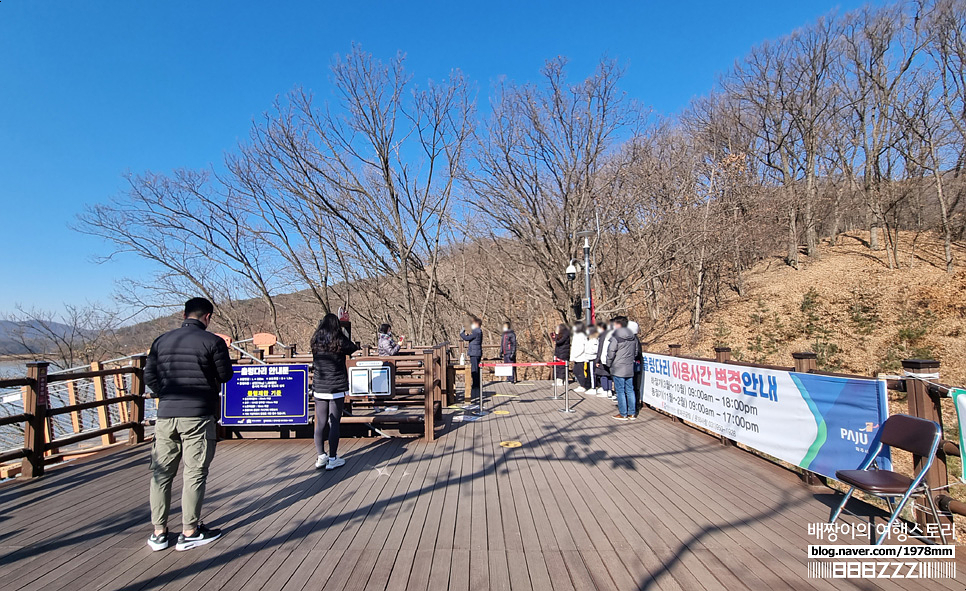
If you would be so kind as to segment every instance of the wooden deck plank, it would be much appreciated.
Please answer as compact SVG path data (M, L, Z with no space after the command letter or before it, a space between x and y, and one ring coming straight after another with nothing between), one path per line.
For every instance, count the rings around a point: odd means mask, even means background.
M204 548L197 553L165 553L161 560L148 565L148 569L132 569L119 575L111 584L116 586L123 584L131 588L141 588L153 585L176 589L182 587L193 578L209 575L208 566L215 560L219 560L225 551L238 545L238 539L244 535L244 529L233 524L234 516L246 518L251 522L249 527L257 527L264 502L271 501L275 493L286 488L288 477L277 478L270 468L259 462L254 470L249 466L227 473L226 478L232 479L237 483L238 479L262 480L263 484L258 490L261 494L245 493L244 489L233 488L221 494L218 503L206 504L207 522L226 528L226 535L218 544ZM278 454L273 444L264 462L268 462Z
M529 387L495 382L487 387L485 407L510 414L488 414L477 421L455 422L447 409L439 441L428 445L419 439L353 439L342 442L347 466L331 473L313 471L311 440L234 440L221 443L210 475L205 520L227 531L223 540L192 552L151 552L144 544L150 528L147 506L148 446L121 448L108 455L50 471L43 479L0 485L0 591L84 589L298 589L450 589L459 590L638 589L680 591L715 589L921 589L922 581L831 581L805 578L806 523L826 520L829 509L819 495L831 493L805 488L793 474L736 449L721 447L714 438L645 410L638 422L613 422L613 402L574 396L577 414L562 414L543 383ZM962 589L966 561L959 559L960 580L929 580L930 589ZM177 526L180 478L175 479L172 523ZM522 448L500 447L505 440L521 440ZM495 397L510 392L520 397Z
M649 478L664 485L655 490L665 494L656 501L661 505L671 507L683 515L687 515L697 532L708 523L700 523L689 517L700 515L715 515L729 519L728 523L739 524L734 527L724 527L715 524L715 531L709 532L712 538L719 537L728 539L722 543L727 546L758 547L756 551L751 552L751 562L739 561L726 565L737 577L756 586L785 587L792 584L807 586L812 582L802 581L792 570L774 569L775 564L785 562L789 569L800 567L801 560L795 561L794 557L774 552L774 544L764 542L756 533L758 528L741 525L744 520L753 520L757 525L764 506L750 503L746 506L741 501L749 498L755 491L748 491L741 495L742 487L737 482L734 490L722 490L722 494L711 501L700 495L691 495L675 492L675 484L667 479L667 468L660 462L650 462ZM721 463L716 461L711 465L688 473L689 481L693 486L701 487L721 484L731 470L721 470ZM739 502L734 506L729 502L722 502L727 499ZM791 575L787 580L780 577L782 573ZM713 448L718 453L725 453L724 449ZM720 544L714 542L715 549Z
M280 531L274 527L282 514L290 518L292 506L297 506L302 498L317 499L321 490L330 485L335 476L323 475L313 469L314 450L304 442L281 440L272 444L274 461L261 468L275 485L264 490L261 503L248 505L244 511L236 509L222 516L226 529L225 538L207 549L209 553L205 560L196 565L188 561L182 565L183 575L175 588L191 589L200 586L220 587L236 574L241 573L233 582L235 588L243 586L252 572L244 568L251 556L269 542L275 546L286 538L278 534L270 538L265 534ZM291 519L286 519L279 527L290 527ZM249 516L236 523L235 517ZM220 576L221 572L232 573L227 576ZM347 463L347 469L352 470L352 464ZM286 508L281 511L277 510L280 505ZM358 444L353 441L350 447Z
M98 511L86 511L81 515L75 517L72 523L76 526L79 519L86 522L88 532L83 536L86 543L89 535L102 543L86 546L82 544L75 546L78 550L85 550L58 565L56 560L49 559L46 565L37 566L47 573L40 581L40 587L47 589L62 587L64 581L71 581L68 572L85 573L94 570L96 575L116 573L105 566L103 561L99 560L105 548L116 544L119 553L130 555L131 542L136 540L132 548L145 549L145 540L151 529L150 520L143 503L147 496L147 482L150 477L147 471L135 470L140 478L128 485L113 489L110 495L104 494L100 505L110 507L115 524L104 527L102 519L103 513ZM180 495L180 480L176 478L177 484L173 491L172 514L173 522L177 517L177 500ZM131 525L141 530L119 538L109 536L114 529L131 529ZM212 474L212 485L217 487L220 483L231 481L230 474L217 474ZM46 545L51 543L64 544L63 534L50 542L29 548L33 552L43 552ZM31 571L19 570L20 580L24 582L30 580ZM244 461L236 457L234 462L229 462L229 466ZM67 535L76 535L77 528L71 530ZM84 491L76 491L77 496ZM140 511L132 508L140 506ZM92 562L87 557L96 558ZM140 494L131 494L133 490ZM160 557L148 556L156 559Z
M608 530L608 537L616 553L612 554L605 544L594 544L601 556L616 557L625 567L625 571L615 568L615 561L609 560L607 563L615 580L620 580L633 569L631 557L626 551L631 547L647 543L643 538L639 538L637 532L648 524L641 519L637 526L640 511L638 506L606 486L610 482L617 483L632 475L626 472L626 466L615 466L605 471L600 471L599 465L590 470L579 462L574 471L598 502L590 503L585 510L595 514L595 507L603 510L595 515L594 519ZM731 575L722 564L712 563L693 569L692 573L710 583L712 576L727 588L741 588L742 582ZM683 518L686 522L687 516L678 512L662 512L659 517L673 521L667 531L673 535L680 535L675 531L679 529ZM607 431L615 429L627 428L628 424L614 423L617 427L605 427ZM616 433L611 433L610 438L616 437ZM698 543L703 545L703 540L699 539ZM621 457L613 453L612 457Z

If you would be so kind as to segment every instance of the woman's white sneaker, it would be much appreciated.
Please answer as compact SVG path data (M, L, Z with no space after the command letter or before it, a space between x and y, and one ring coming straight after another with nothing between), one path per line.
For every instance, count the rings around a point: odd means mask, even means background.
M340 467L345 464L345 460L337 456L329 458L328 462L325 468L327 470L332 470Z
M574 392L579 393L583 393L587 391L584 387L580 386L574 389Z
M329 457L326 455L319 455L315 464L315 469L321 469L326 468L329 460Z

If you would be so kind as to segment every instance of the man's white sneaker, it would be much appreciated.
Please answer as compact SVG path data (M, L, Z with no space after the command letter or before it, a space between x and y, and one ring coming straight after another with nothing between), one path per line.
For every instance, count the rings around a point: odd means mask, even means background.
M577 393L582 393L587 391L584 387L580 386L579 386L573 390Z
M175 547L176 551L184 551L210 543L218 539L223 535L220 529L210 529L201 524L199 524L194 535L189 537L183 533L179 535L177 543Z
M327 470L332 470L342 466L345 464L345 460L337 456L329 458L328 462L325 468Z
M330 458L326 455L319 455L315 464L315 469L322 469L326 467Z

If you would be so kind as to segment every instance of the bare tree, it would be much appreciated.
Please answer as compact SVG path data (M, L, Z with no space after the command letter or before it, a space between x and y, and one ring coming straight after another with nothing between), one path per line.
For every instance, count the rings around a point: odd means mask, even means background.
M332 82L337 94L336 106L316 106L312 95L298 88L253 130L251 142L231 165L240 188L251 200L263 223L258 232L287 260L325 308L325 291L332 278L346 286L363 280L391 281L410 335L422 339L440 294L437 273L443 229L449 219L456 183L462 171L474 108L471 85L455 70L448 80L413 89L401 55L385 64L355 46L352 52L332 63ZM328 251L328 259L319 258L318 250Z
M252 232L243 208L234 194L218 183L211 183L209 173L181 170L170 176L151 174L129 176L129 192L111 202L90 207L79 217L77 227L80 231L101 237L114 244L115 251L105 259L124 253L131 253L155 263L160 269L154 278L161 291L145 285L168 307L175 303L172 296L201 295L216 303L220 317L225 321L233 338L243 338L244 316L232 313L230 302L252 297L260 297L270 312L270 329L281 334L275 297L278 288L272 259L261 246L260 237Z
M592 76L574 85L567 80L564 59L549 60L542 72L542 85L518 85L504 81L498 85L489 122L479 139L476 168L469 181L479 200L473 203L491 223L491 242L511 268L535 270L537 279L533 286L563 322L570 318L575 288L565 283L564 270L581 249L584 236L592 239L598 224L610 228L619 220L614 214L621 166L617 151L620 140L635 136L643 121L641 112L618 87L623 72L614 61L602 61Z

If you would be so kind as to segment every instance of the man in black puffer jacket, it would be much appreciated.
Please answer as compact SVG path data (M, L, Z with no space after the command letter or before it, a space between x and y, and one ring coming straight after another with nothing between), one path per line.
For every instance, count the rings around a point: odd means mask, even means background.
M182 502L183 531L176 544L176 550L185 550L209 543L220 537L222 532L204 527L200 516L209 466L215 454L217 417L220 413L220 386L231 379L233 371L227 344L222 338L206 331L214 310L211 302L203 298L194 298L185 303L184 322L180 328L161 335L152 344L144 370L145 383L159 401L152 456L152 479L150 489L150 500L154 533L147 543L154 551L168 548L167 520L170 505L171 485L182 458L184 463Z

